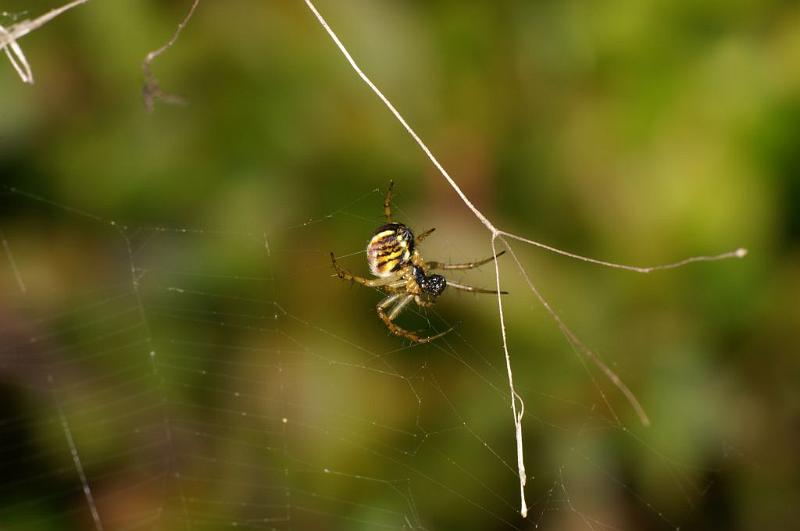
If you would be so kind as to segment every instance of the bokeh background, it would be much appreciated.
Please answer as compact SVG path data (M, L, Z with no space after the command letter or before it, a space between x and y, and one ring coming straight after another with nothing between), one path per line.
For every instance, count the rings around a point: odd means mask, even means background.
M24 86L6 61L0 73L0 528L16 530L129 529L790 529L800 521L800 24L800 4L790 1L459 1L319 0L319 7L362 65L424 138L475 204L501 228L581 254L645 266L748 247L748 257L645 275L601 268L514 244L523 268L565 321L620 374L648 411L653 425L644 429L616 388L572 350L507 256L501 260L514 377L526 407L524 430L530 516L520 519L511 413L495 298L447 293L434 312L407 312L401 319L406 328L455 331L431 345L415 346L388 333L372 311L379 293L335 280L327 257L332 249L353 272L367 273L362 247L381 219L382 192L393 177L397 217L416 230L438 227L422 250L428 259L462 261L490 255L489 235L340 56L301 1L203 0L180 40L152 68L164 88L186 98L187 106L160 105L147 114L141 98L143 58L167 40L189 8L189 1L93 1L21 39L37 83ZM56 7L50 0L5 1L3 26ZM456 276L464 282L491 287L492 267Z

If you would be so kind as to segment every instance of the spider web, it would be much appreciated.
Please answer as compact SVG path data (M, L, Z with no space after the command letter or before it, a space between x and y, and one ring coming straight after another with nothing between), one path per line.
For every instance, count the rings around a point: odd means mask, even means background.
M455 296L440 309L403 318L423 328L456 330L431 345L412 345L387 333L371 308L380 295L333 279L325 245L343 225L349 234L366 234L377 224L382 191L373 190L335 210L265 234L162 226L129 226L17 189L4 187L4 201L26 217L28 227L6 226L1 237L7 265L3 270L2 361L4 402L13 405L1 421L0 464L4 471L1 497L15 501L0 508L0 520L7 529L62 528L127 529L487 529L563 528L566 524L596 529L625 527L619 507L628 507L646 527L672 529L678 524L621 472L606 444L632 444L669 477L673 488L688 507L702 499L706 471L691 470L660 452L655 444L614 420L598 395L548 394L528 362L516 388L529 407L522 423L529 442L529 517L522 520L517 508L515 448L506 426L507 396L504 367L497 363L499 338L482 316L494 307L473 295ZM55 261L50 250L79 236L87 252L76 264ZM366 258L359 242L344 250L345 264L356 270ZM53 275L72 279L68 291L47 293ZM567 357L561 368L587 379L574 358ZM455 252L458 244L437 233L442 248ZM305 297L321 297L317 308L298 303ZM48 220L32 233L29 227L36 220Z
M363 272L362 240L380 223L381 190L375 189L328 212L299 211L297 224L271 227L264 233L119 222L37 194L2 185L3 200L23 223L3 227L0 324L3 409L0 466L3 470L0 521L7 529L64 528L89 529L390 529L677 528L695 506L705 502L714 471L693 469L660 448L658 433L640 430L610 381L587 364L582 345L548 304L539 314L530 303L546 302L528 275L529 248L508 246L517 277L487 270L462 274L466 282L535 295L497 310L490 297L452 296L434 310L406 312L402 319L422 330L456 330L431 345L414 345L387 334L372 308L380 295L333 280L327 254L333 247L349 269ZM486 244L475 256L441 229L425 245L425 257L465 261L489 254ZM491 233L491 246L519 237L498 229L483 215L476 216ZM397 216L419 230L424 222L408 208L400 192ZM527 519L521 518L519 501L523 448L527 479ZM533 344L516 329L541 325L542 342ZM634 470L618 449L634 448L642 466ZM548 374L537 373L537 357L557 358ZM78 245L82 252L63 261L58 248ZM445 177L461 192L423 143L414 135ZM509 403L514 408L515 438L508 428ZM562 331L579 356L566 356ZM355 236L338 246L332 244L340 232ZM510 352L515 354L515 384L511 382ZM649 470L659 488L647 488Z

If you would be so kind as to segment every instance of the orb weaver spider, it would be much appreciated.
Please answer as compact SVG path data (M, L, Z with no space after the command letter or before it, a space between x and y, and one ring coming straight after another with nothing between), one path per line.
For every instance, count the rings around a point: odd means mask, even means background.
M406 225L392 221L391 202L394 182L390 181L383 205L386 223L375 230L367 246L366 252L368 264L371 274L378 278L370 279L352 274L339 265L333 252L329 254L339 279L346 280L382 290L387 296L376 305L376 312L391 333L418 343L427 343L445 335L452 329L427 337L422 337L397 325L393 322L412 300L421 307L431 307L448 285L455 289L476 293L495 294L499 292L448 281L441 274L428 274L434 270L461 270L472 269L497 259L504 251L485 259L468 263L450 264L423 260L414 244L421 242L433 232L434 228L427 230L416 237ZM505 290L499 294L508 294Z

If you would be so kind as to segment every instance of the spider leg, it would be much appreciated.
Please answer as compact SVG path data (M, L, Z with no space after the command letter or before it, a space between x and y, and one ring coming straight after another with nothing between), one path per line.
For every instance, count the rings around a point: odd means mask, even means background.
M396 294L386 298L375 307L378 315L392 334L406 338L416 343L427 343L441 337L451 331L452 328L433 336L426 337L422 337L395 324L393 321L406 305L414 299L414 295L407 295L399 301L388 315L384 311L402 295Z
M429 270L439 269L446 270L456 270L473 269L495 260L506 252L502 251L491 257L479 261L456 264L447 264L439 262L427 262L426 264Z
M355 282L370 287L380 287L385 286L397 281L397 279L394 275L383 278L369 279L352 274L340 266L336 260L334 253L332 251L330 254L332 262L337 274L338 278Z
M498 294L498 291L479 288L467 285L458 284L448 280L446 286L461 290L474 293ZM499 294L508 294L508 291L500 291Z
M423 232L417 236L416 237L416 242L420 242L426 238L432 233L436 230L434 227Z
M397 293L390 295L378 303L377 308L384 310L393 304L401 295L401 293Z
M391 202L393 190L393 184L394 186L393 180L390 180L386 195L384 201L384 214L386 218L387 223L391 223L392 221L391 206Z
M388 317L390 321L393 321L408 304L408 303L412 301L414 296L412 295L406 295L403 299L398 302L389 314Z
M435 303L431 301L426 301L422 299L418 296L415 296L415 301L419 306L427 308L435 306Z

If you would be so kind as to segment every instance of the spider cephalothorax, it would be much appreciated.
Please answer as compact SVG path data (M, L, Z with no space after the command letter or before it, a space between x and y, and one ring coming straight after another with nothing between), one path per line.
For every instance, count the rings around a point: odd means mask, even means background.
M424 294L434 298L440 296L448 284L444 276L437 274L427 276L422 268L417 266L412 266L413 268L415 281Z
M443 275L428 273L436 269L446 270L471 269L496 259L504 252L479 261L461 264L447 264L423 261L414 244L421 242L435 230L429 229L415 237L412 231L406 225L392 221L391 210L391 201L393 184L391 180L384 202L384 212L387 223L376 230L368 243L366 251L369 270L376 279L369 279L354 275L341 268L336 261L335 255L331 252L332 263L340 279L354 281L366 286L379 288L388 295L375 307L378 315L393 334L404 337L420 343L428 342L445 334L450 330L428 337L421 337L396 325L393 321L411 301L422 307L431 307L448 285L460 290L476 293L498 293L497 291L482 289L447 281Z

